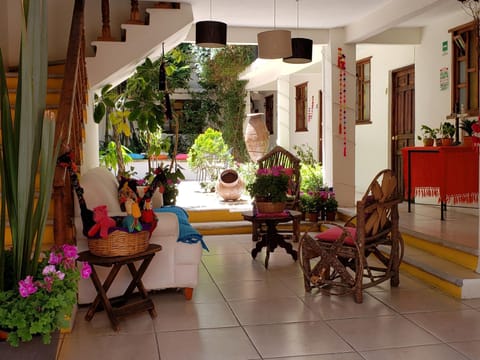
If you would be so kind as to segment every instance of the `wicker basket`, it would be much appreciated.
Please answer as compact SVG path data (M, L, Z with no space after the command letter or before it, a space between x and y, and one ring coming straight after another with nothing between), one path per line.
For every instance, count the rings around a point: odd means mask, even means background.
M103 257L128 256L136 254L146 250L149 244L150 232L148 231L143 231L131 233L120 230L116 230L111 232L106 239L101 238L99 239L88 239L88 245L89 249L92 254Z
M257 201L256 203L258 212L261 213L280 213L285 210L286 204L285 202L265 202Z

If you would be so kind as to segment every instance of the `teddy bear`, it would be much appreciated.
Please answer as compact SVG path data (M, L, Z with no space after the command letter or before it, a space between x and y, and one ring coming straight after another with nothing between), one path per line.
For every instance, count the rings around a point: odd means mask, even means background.
M93 218L96 224L92 226L88 232L88 237L95 237L99 233L101 238L107 238L109 229L116 226L115 220L109 217L107 207L106 205L101 205L93 208Z

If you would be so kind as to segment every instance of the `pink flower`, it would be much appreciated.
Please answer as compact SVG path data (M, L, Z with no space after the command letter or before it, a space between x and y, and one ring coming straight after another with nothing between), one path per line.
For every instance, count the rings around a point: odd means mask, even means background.
M52 274L56 272L56 268L55 265L46 265L42 271L42 275L46 276L47 275Z
M37 288L33 281L33 277L30 275L23 280L19 280L19 292L21 296L25 298L33 294L37 291Z
M285 168L284 171L285 175L290 176L292 176L294 171L292 168Z
M60 280L63 280L65 276L65 273L61 272L62 271L58 271L55 273L56 277Z
M58 253L58 254L53 251L50 254L50 255L48 263L50 264L57 265L61 263L63 258L63 255L60 253Z
M63 252L67 258L76 259L78 258L78 255L76 246L72 245L65 244L63 245L62 246Z
M53 287L53 283L54 281L53 277L49 276L45 276L43 280L44 280L42 285L41 283L41 287L47 290L47 292L51 292Z
M87 279L90 275L92 271L90 264L87 262L82 262L81 274L82 278Z

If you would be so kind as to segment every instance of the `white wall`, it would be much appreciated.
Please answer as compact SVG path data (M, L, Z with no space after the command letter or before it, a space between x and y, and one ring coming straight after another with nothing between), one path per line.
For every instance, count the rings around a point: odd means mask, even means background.
M390 162L390 123L391 71L415 63L415 47L404 45L358 45L356 51L357 60L371 56L371 124L357 125L355 129L356 155L355 163L356 185L356 191L357 195L363 194L373 178L380 170L391 166ZM418 107L422 106L417 103Z

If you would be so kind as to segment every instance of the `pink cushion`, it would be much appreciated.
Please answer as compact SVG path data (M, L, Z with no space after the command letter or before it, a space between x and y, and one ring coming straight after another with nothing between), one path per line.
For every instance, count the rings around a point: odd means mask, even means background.
M177 154L176 157L177 160L187 160L188 154L179 153L181 154Z
M322 232L315 236L316 239L323 241L333 242L341 236L343 229L335 226L327 230ZM351 246L355 246L354 241L356 241L356 228L350 227L345 227L345 229L351 234L345 238L344 243L345 244Z

